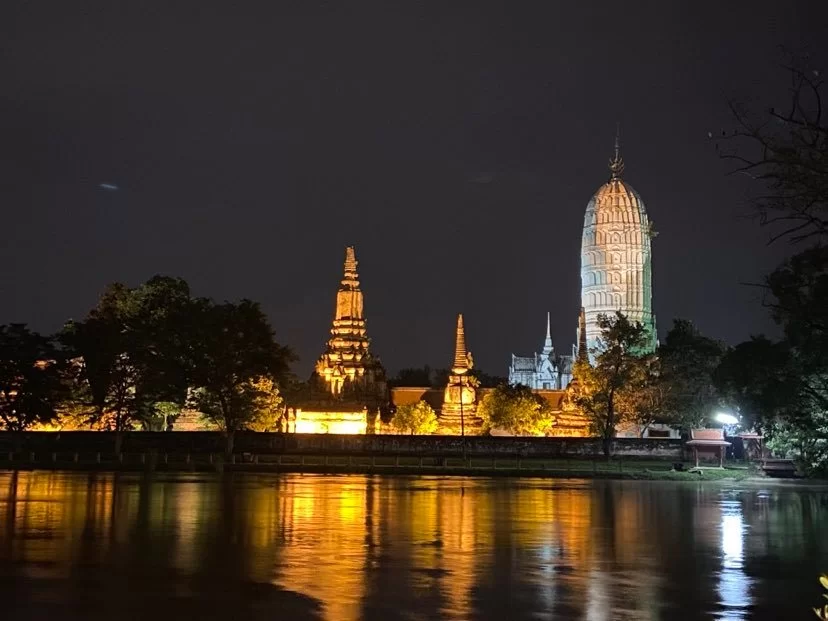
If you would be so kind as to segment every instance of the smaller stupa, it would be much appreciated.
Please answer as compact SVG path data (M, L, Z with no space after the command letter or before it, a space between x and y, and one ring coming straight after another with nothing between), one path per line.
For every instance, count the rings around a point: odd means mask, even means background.
M476 379L470 372L473 367L473 361L471 353L466 349L463 315L459 314L457 318L454 361L445 391L443 404L439 418L439 433L445 435L478 435L482 427L482 420L476 415L476 388L478 383Z

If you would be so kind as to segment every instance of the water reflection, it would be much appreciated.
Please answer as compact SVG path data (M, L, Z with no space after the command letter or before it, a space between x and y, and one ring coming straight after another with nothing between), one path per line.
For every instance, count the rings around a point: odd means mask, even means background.
M750 580L744 571L743 555L744 543L744 527L742 512L742 506L740 500L726 500L721 503L721 538L722 566L719 576L718 592L724 609L718 618L725 619L745 619L751 603L750 594Z
M520 480L297 476L127 476L21 472L0 474L0 598L14 602L5 620L59 614L61 619L120 619L124 611L153 618L354 619L689 619L794 618L820 598L813 578L827 567L825 493L783 485L766 488L726 488L693 484Z

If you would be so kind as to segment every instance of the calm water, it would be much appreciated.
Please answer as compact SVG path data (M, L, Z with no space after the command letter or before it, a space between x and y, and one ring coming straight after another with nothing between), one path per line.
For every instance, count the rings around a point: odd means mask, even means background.
M816 577L828 567L828 495L824 490L788 484L722 486L676 483L283 475L157 475L150 479L136 474L0 473L0 619L177 619L325 619L339 621L362 619L810 619L822 596Z

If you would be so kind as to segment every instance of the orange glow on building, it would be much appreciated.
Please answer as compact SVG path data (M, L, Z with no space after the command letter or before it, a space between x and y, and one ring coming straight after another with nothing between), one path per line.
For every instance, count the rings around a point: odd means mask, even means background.
M344 434L349 435L366 434L368 430L367 412L326 412L304 411L297 408L292 430L296 433L317 434Z

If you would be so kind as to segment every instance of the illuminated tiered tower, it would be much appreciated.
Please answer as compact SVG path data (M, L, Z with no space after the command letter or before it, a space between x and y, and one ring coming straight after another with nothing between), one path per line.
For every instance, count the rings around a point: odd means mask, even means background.
M444 434L458 435L462 433L474 435L479 434L482 424L482 420L476 416L476 394L477 380L470 372L473 366L472 354L466 349L463 315L459 314L457 320L455 340L455 352L453 365L444 394L444 400L439 419L439 433Z
M654 235L641 196L621 178L625 166L620 151L620 142L617 135L614 155L609 165L611 175L609 181L599 188L587 205L584 222L581 257L581 302L585 319L585 340L592 359L592 350L598 346L600 331L597 321L600 314L612 314L619 310L631 320L642 323L650 332L652 349L656 343L655 317L652 311L651 239ZM579 343L584 340L584 335L579 334Z
M353 247L348 247L345 254L344 275L337 293L335 314L326 349L316 364L314 374L306 385L297 389L288 399L286 431L301 433L371 434L377 429L381 414L388 412L389 402L385 372L379 360L370 353L363 308L363 294L359 287L357 264Z
M339 396L349 392L359 392L369 388L378 380L384 381L384 373L378 361L370 354L365 319L363 313L363 294L359 287L357 264L353 247L347 247L344 265L344 276L337 294L335 314L326 350L317 362L315 369L318 376L324 382L332 396Z

